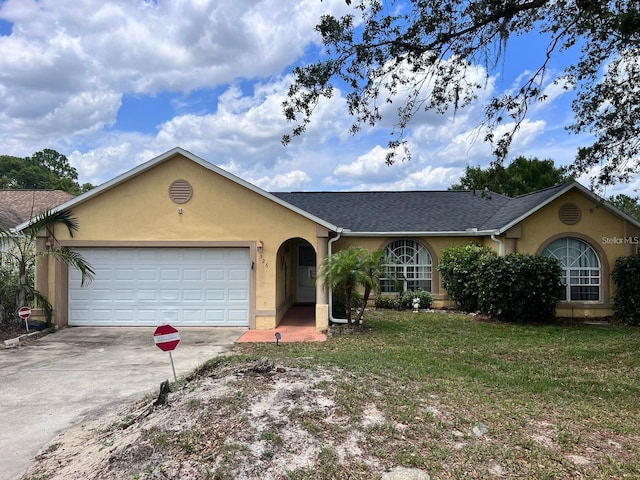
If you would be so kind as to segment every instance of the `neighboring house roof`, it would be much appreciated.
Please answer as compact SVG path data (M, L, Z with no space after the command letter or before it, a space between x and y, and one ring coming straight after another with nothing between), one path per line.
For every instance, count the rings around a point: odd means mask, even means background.
M46 210L52 209L68 201L75 196L61 190L11 189L4 189L0 191L0 227L6 230L13 228Z

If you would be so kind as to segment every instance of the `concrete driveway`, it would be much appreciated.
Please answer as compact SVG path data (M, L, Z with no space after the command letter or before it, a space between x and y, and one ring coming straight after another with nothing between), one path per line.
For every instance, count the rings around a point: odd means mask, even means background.
M50 334L27 345L11 349L0 350L0 480L12 480L19 477L30 464L37 452L59 432L80 421L93 410L159 390L159 384L166 379L174 380L169 355L156 347L153 338L154 328L129 328L73 327ZM245 332L246 328L185 328L180 329L181 342L172 354L178 378L206 361L223 353Z

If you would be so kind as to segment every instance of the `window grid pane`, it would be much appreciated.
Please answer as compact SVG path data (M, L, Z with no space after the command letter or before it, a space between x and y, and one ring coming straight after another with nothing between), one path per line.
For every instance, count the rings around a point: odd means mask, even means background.
M542 254L549 257L558 259L563 267L562 282L566 287L561 299L563 301L600 301L601 268L599 259L594 249L581 239L567 237L553 242L545 248Z
M411 291L419 289L431 292L432 278L432 263L431 256L424 246L412 240L408 240L404 239L393 242L386 247L386 254L387 262L385 275L381 280L381 291L385 293L400 293L403 291Z

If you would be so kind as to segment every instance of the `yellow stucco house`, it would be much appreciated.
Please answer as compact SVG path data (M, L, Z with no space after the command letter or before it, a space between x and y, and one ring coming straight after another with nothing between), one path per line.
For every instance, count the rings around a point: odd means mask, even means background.
M314 281L319 264L327 254L354 245L385 250L405 277L405 288L429 290L434 295L436 308L452 306L437 276L438 260L444 248L474 242L491 247L501 254L516 252L550 255L560 259L565 268L566 294L557 311L559 316L592 317L611 315L613 286L609 275L616 257L634 254L640 237L640 224L575 182L514 198L487 192L461 191L365 192L311 192L269 193L180 148L175 148L88 192L56 207L60 210L72 209L81 227L72 238L61 228L54 232L61 245L76 249L92 264L96 273L94 282L81 288L79 272L45 260L37 265L36 288L48 295L54 307L54 322L60 326L153 326L165 323L181 326L245 326L252 329L275 328L293 304L315 305L316 329L326 330L329 320L329 295L322 283ZM396 284L382 280L382 292L392 292ZM49 238L44 232L37 248L45 248Z

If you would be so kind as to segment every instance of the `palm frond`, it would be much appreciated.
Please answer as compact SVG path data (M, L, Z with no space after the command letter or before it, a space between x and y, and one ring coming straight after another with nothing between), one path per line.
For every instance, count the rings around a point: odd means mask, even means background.
M52 322L53 314L53 308L47 297L30 285L26 284L20 287L27 293L27 297L33 298L36 306L43 309L45 316L46 321L49 326Z
M57 211L53 210L45 210L36 216L32 223L26 229L36 233L46 228L59 223L65 227L72 238L74 232L79 230L79 224L77 219L70 210Z
M65 248L52 248L45 253L51 256L57 260L70 266L80 271L81 275L81 287L91 283L95 277L95 272L93 268L80 253L74 250Z

